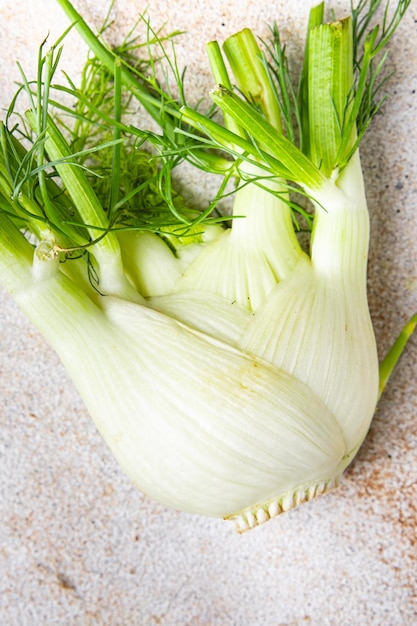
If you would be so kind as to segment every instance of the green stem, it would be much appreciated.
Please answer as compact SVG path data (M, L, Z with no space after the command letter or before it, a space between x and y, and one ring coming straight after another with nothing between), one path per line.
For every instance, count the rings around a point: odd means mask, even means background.
M109 214L111 219L113 213L119 199L120 177L121 143L121 132L118 125L121 121L122 113L122 96L121 73L121 69L120 60L116 59L114 66L114 116L113 137L115 141L113 148L111 178L111 186L109 204Z
M212 99L224 112L234 117L239 123L255 140L260 149L267 152L276 159L282 162L283 167L287 171L282 176L305 187L309 189L318 189L324 184L325 178L318 168L289 140L280 132L275 129L272 125L249 104L229 90L220 86L211 92Z
M210 64L211 71L216 84L220 84L231 90L233 87L230 80L220 47L217 41L211 41L206 45L206 49Z
M377 34L376 28L370 35L364 45L364 53L358 81L355 90L355 96L351 106L349 116L347 116L343 135L340 140L338 151L336 158L337 164L343 164L350 155L350 151L353 147L352 140L352 135L356 136L356 130L357 120L363 98L366 91L366 85L371 64L373 58L372 53L374 44Z
M1 239L0 254L0 284L11 293L14 294L24 288L31 278L31 271L33 255L33 248L5 214L0 211L0 235Z
M189 107L185 106L181 110L185 122L212 139L219 145L225 148L225 150L240 158L243 152L251 157L253 164L261 158L267 163L266 172L272 170L279 176L283 178L290 178L290 173L277 158L275 158L258 148L250 141L220 125L211 119L201 114Z
M152 96L149 92L146 87L142 85L132 72L125 66L121 64L120 71L120 76L123 83L134 95L139 101L145 109L160 126L167 130L169 126L167 116L179 117L178 110L174 107L169 107L157 97ZM114 69L115 60L117 56L105 47L80 15L68 0L56 0L59 4L96 57L100 60L102 64L106 67L113 73ZM176 126L173 123L171 130ZM162 115L164 119L164 123L162 123Z
M85 244L85 234L79 229L66 223L67 218L74 217L74 208L71 199L64 195L60 186L50 177L45 177L43 192L39 195L34 175L35 171L45 169L43 165L31 172L30 154L5 126L0 121L0 142L3 150L0 156L0 192L3 196L2 202L5 211L14 217L39 240L43 238L45 231L50 231L58 244L64 248ZM45 196L50 200L46 205Z
M408 341L413 334L417 325L417 314L414 314L408 321L403 328L394 342L392 346L380 364L379 371L380 378L379 393L379 398L380 398L386 387L388 381L400 357L401 356Z
M224 61L220 47L217 41L213 41L206 45L206 49L210 64L211 70L215 83L223 86L231 90L233 89ZM245 139L248 139L246 133L234 118L226 114L224 117L224 124L227 129Z
M224 50L231 67L239 89L248 100L259 106L268 121L277 131L282 132L281 114L274 86L270 74L267 70L264 57L250 28L246 28L241 31L227 38L224 44Z
M84 173L75 160L68 144L55 123L49 118L46 130L45 149L51 162L55 162L55 167L59 174L78 211L83 223L94 225L100 230L109 228L109 222L101 204L89 183ZM110 234L106 239L106 243L96 244L100 247L105 245L106 250L117 251L117 240L114 234ZM86 228L92 240L96 237L98 231L94 228ZM31 115L27 114L30 123Z
M302 150L306 155L310 154L309 133L309 92L308 79L309 57L309 51L311 32L323 22L324 12L324 0L316 6L311 8L309 18L306 37L303 67L300 79L298 94L298 100L301 122L301 130L300 145Z
M37 92L36 98L37 104L36 110L37 132L37 136L41 137L45 130L47 125L48 105L50 94L50 84L52 79L53 73L52 67L53 63L53 49L50 50L43 60L42 58L43 46L39 48L38 69ZM53 214L54 208L51 202L46 186L46 180L45 171L42 167L44 163L45 151L45 145L43 141L39 141L37 148L38 182L43 201L49 215Z
M83 172L74 159L70 148L62 134L52 119L48 117L45 142L45 149L61 179L65 188L72 200L85 227L86 233L91 239L91 243L86 236L85 245L91 245L90 249L100 269L99 274L99 288L102 293L124 296L128 293L130 298L138 301L139 297L131 288L123 272L122 260L120 246L115 233L110 230L111 225L101 204ZM26 116L30 124L34 124L33 114L29 111ZM74 248L81 247L76 243Z
M347 150L351 148L355 139L354 127L347 123L351 106L349 102L351 97L353 85L353 59L352 26L350 17L340 21L319 26L310 33L308 82L309 104L309 142L311 159L321 170L326 176L330 176L335 167L339 166L339 146L343 143Z

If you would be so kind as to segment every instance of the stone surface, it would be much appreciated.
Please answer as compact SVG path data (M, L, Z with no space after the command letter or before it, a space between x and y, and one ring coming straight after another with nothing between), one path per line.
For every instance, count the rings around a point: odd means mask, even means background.
M104 445L53 351L20 313L9 295L0 293L0 622L5 626L296 626L300 625L327 626L403 626L417 623L416 561L417 557L417 339L413 338L380 404L366 442L338 489L239 537L225 522L173 512L141 495L125 477ZM397 71L390 84L393 98L377 121L362 151L371 218L372 238L369 268L369 299L380 352L382 356L409 315L417 310L417 124L416 5L414 1L391 47L389 66ZM214 0L202 9L200 3L149 1L148 5L153 24L188 32L178 40L179 66L187 61L190 98L208 90L210 81L202 43L213 38L221 39L248 24L263 38L267 35L266 23L278 18L291 55L298 59L309 1L264 3ZM37 47L50 30L51 43L68 25L59 7L52 1L0 0L1 106L7 106L19 76L14 60L19 59L30 77L35 74ZM76 74L86 52L74 32L66 41L62 67ZM141 7L126 0L118 0L114 12L118 27L112 37L127 31ZM108 4L80 0L75 4L92 23L100 24ZM333 3L336 10L349 4L346 0Z

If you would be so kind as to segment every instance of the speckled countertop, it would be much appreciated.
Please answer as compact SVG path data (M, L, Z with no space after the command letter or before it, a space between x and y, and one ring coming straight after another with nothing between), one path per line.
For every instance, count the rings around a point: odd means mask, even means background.
M296 626L410 626L417 623L417 337L412 340L378 408L369 436L339 489L239 537L227 523L170 511L139 493L120 470L106 448L53 351L25 319L7 293L0 293L0 623L4 626ZM390 67L397 70L390 87L395 97L377 120L362 152L371 218L372 237L369 267L369 301L381 356L409 315L417 310L417 4L414 0L391 46ZM309 1L264 3L236 0L200 3L116 0L115 15L120 32L126 32L136 13L148 7L153 23L187 31L178 44L179 61L189 65L189 89L199 93L211 86L202 42L223 37L248 24L262 37L266 34L265 23L278 19L289 42L289 54L296 54L307 16ZM0 0L0 43L1 107L8 104L19 75L14 61L19 58L30 76L34 71L38 46L50 30L51 41L65 29L67 21L53 0ZM67 38L62 66L75 72L86 52L75 33ZM80 1L74 2L90 22L99 24L105 15L107 2ZM347 0L332 3L338 9L349 4Z

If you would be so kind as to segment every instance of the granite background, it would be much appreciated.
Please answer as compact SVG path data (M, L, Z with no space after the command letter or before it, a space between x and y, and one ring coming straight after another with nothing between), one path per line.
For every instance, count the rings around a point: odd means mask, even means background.
M23 317L8 294L0 292L0 623L5 626L336 626L408 626L417 623L417 337L411 341L381 401L367 439L339 489L239 537L225 522L174 512L138 493L112 459L52 349ZM372 235L369 266L369 301L381 356L411 313L417 311L417 6L414 0L391 46L389 68L397 71L389 86L393 97L376 121L362 151L371 220ZM189 98L207 91L211 84L203 44L213 38L221 39L247 24L260 36L267 36L266 24L278 19L291 56L297 61L310 2L264 2L231 0L227 2L143 1L117 0L114 14L117 21L114 38L127 31L138 12L148 9L153 24L188 31L178 42L179 63L188 65ZM0 0L0 106L7 106L19 76L15 62L17 58L30 76L34 74L38 46L50 30L50 42L65 30L68 21L53 0ZM86 51L75 32L66 41L62 65L75 78ZM90 22L100 25L109 3L78 0L74 3ZM347 0L330 4L338 11L348 6ZM193 183L192 190L198 196L208 192Z

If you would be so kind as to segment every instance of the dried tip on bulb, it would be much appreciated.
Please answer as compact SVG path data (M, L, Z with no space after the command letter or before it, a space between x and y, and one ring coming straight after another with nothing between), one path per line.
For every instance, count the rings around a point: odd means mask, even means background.
M271 519L317 497L326 493L339 485L340 475L332 479L318 482L319 483L309 483L268 502L235 515L228 516L225 521L231 521L234 525L236 532L240 534L259 526Z

